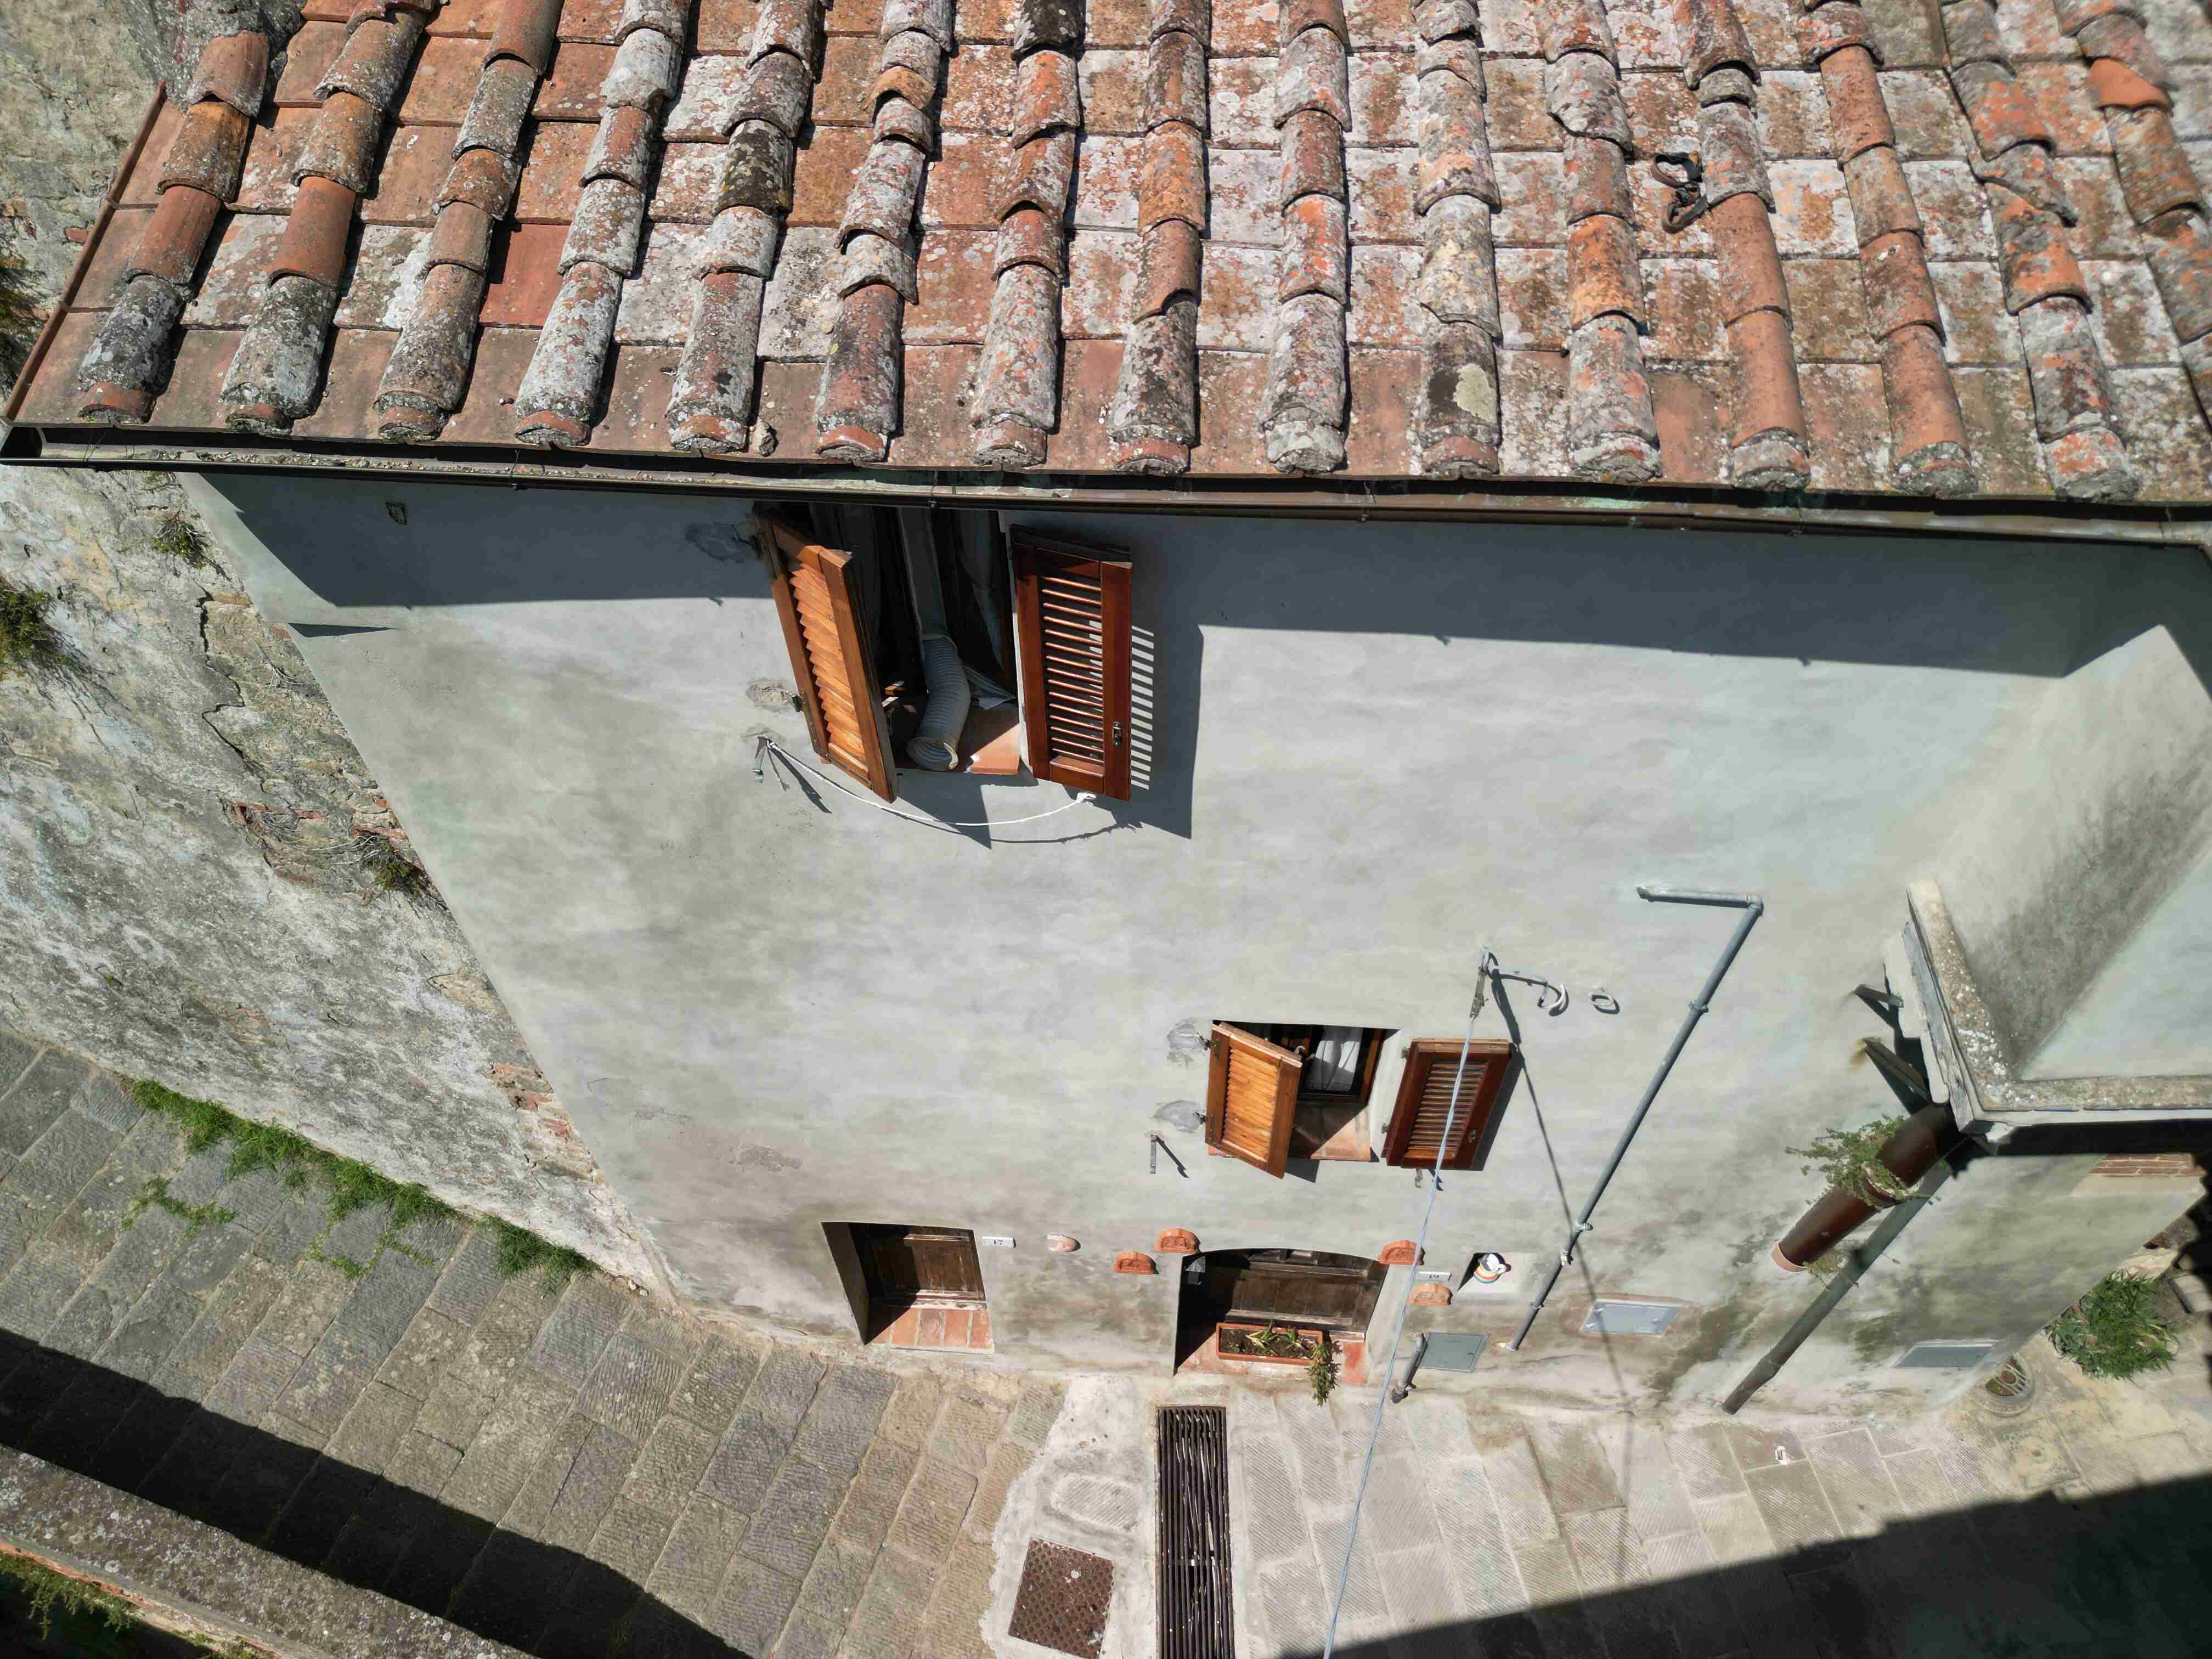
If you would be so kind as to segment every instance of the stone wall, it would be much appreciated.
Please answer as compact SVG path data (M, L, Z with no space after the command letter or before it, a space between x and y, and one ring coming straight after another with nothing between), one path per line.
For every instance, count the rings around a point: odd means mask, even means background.
M64 672L0 678L0 1022L114 1067L297 1129L327 1147L582 1250L611 1272L654 1283L648 1257L441 901L379 885L379 870L407 877L419 866L412 848L285 630L258 615L174 478L159 475L0 468L0 580L58 594L49 613L75 658ZM0 58L17 93L0 101L0 254L13 259L15 290L35 313L53 303L76 250L65 233L90 223L115 159L137 129L176 22L151 0L64 0L60 4L0 8Z

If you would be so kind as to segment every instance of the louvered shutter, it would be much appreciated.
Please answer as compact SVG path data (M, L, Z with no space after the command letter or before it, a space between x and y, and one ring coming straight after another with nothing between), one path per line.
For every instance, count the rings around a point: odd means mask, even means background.
M1213 1028L1206 1117L1206 1144L1279 1177L1284 1174L1303 1061L1297 1054L1235 1026L1217 1024Z
M1385 1139L1384 1160L1393 1165L1434 1166L1449 1117L1453 1124L1443 1162L1447 1169L1474 1168L1474 1160L1498 1104L1515 1053L1512 1043L1491 1039L1470 1044L1455 1115L1451 1111L1454 1081L1460 1070L1461 1040L1416 1040L1410 1046L1396 1103Z
M1097 552L1017 532L1012 538L1021 662L1021 699L1031 768L1037 776L1117 799L1128 799L1131 660L1130 565Z
M816 753L853 775L885 799L896 799L890 745L880 696L847 573L852 555L818 545L779 516L757 508L756 516L795 677Z

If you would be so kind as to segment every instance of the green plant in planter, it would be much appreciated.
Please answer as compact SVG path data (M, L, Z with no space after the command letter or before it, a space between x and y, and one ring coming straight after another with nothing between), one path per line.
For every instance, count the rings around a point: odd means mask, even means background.
M1306 1366L1307 1380L1316 1404L1324 1404L1336 1385L1337 1378L1334 1345L1328 1334L1324 1332L1319 1337Z
M1903 1115L1891 1115L1853 1130L1831 1130L1814 1139L1809 1146L1787 1147L1785 1151L1809 1160L1800 1173L1820 1176L1828 1185L1850 1194L1875 1208L1885 1207L1911 1195L1913 1188L1881 1162L1880 1151L1907 1122Z
M2179 1349L2172 1326L2160 1310L2163 1293L2156 1279L2114 1272L2102 1280L2047 1328L2055 1349L2093 1376L2124 1380L2150 1370L2170 1369Z

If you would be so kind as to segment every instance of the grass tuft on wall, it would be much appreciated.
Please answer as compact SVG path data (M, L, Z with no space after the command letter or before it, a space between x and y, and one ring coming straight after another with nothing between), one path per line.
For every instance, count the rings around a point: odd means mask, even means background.
M51 592L16 586L0 578L0 678L17 672L57 671L70 665L70 651L46 615L55 597Z
M581 1254L568 1247L556 1245L529 1231L495 1218L490 1223L498 1239L500 1270L509 1278L531 1271L541 1272L550 1284L562 1285L579 1272L588 1269L591 1264Z
M372 1205L389 1206L392 1215L383 1242L404 1251L395 1235L416 1220L456 1217L460 1213L419 1185L399 1182L362 1163L330 1152L290 1130L241 1118L216 1103L185 1096L149 1079L133 1084L132 1096L142 1107L168 1118L184 1130L190 1152L198 1154L224 1143L231 1147L228 1171L232 1179L263 1169L272 1170L290 1188L319 1184L333 1223ZM556 1287L592 1264L580 1253L544 1239L533 1232L495 1218L488 1222L498 1241L500 1270L508 1278L535 1270ZM352 1277L366 1268L349 1259L325 1258ZM147 1200L172 1208L165 1184ZM185 1206L177 1205L178 1212L192 1218Z
M367 832L357 835L352 845L360 867L373 884L372 897L392 894L421 903L442 905L441 900L425 869L405 856L387 836Z
M166 517L155 532L150 542L155 551L173 559L194 571L215 568L204 535L198 526L181 514Z

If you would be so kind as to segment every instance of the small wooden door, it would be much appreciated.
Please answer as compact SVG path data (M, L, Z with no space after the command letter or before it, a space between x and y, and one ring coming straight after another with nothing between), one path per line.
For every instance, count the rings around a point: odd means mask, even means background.
M866 1277L872 1304L900 1308L920 1304L983 1301L984 1293L973 1232L967 1230L856 1224L851 1229Z

